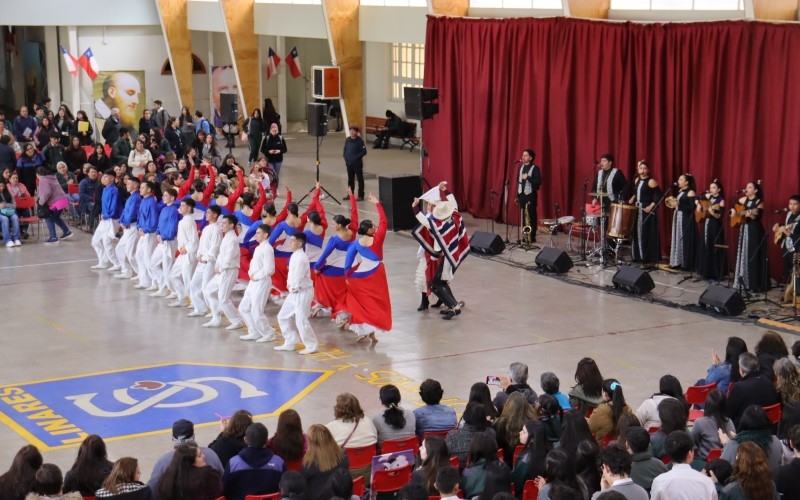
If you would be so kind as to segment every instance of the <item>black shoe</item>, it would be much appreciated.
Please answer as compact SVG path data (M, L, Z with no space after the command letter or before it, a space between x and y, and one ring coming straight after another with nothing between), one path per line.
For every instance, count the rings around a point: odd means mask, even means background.
M381 149L387 149L390 147L387 145L383 146L382 145Z
M430 307L435 308L440 308L443 304L443 303L442 299L438 299L438 301Z
M27 231L21 231L21 235L22 239L26 240L29 239L29 233L28 235Z
M379 144L375 144L377 145L374 145L372 149L381 149L381 146Z
M458 313L452 310L447 310L443 312L442 319L444 320L450 320Z
M417 311L424 311L428 309L429 307L429 300L427 295L423 293L421 294L422 298L420 306L417 309Z

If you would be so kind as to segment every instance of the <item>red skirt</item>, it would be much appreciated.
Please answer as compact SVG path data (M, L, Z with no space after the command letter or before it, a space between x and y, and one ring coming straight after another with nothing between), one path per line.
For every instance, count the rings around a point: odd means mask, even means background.
M392 327L392 320L391 305L385 268L382 263L374 273L366 277L355 278L351 277L347 280L348 290L344 303L344 309L351 314L350 324L367 324L383 331L389 331Z
M240 247L240 266L238 275L238 279L245 281L249 281L249 269L252 256L249 251L245 248Z
M312 276L316 275L315 281L315 298L317 302L326 307L331 309L331 318L334 318L345 306L346 297L348 292L347 282L344 276L328 276L321 274L312 273Z
M275 256L275 271L272 277L272 284L274 289L282 293L287 293L288 291L287 283L288 273L288 264L289 258L285 257L279 257Z

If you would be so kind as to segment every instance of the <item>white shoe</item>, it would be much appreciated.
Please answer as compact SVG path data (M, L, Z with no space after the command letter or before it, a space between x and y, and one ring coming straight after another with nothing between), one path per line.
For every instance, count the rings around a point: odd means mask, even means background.
M146 289L146 286L139 283L138 283L133 286L134 289Z
M4 245L8 248L11 248L15 246L15 245L14 241L9 241Z
M281 344L283 345L275 346L273 349L276 351L293 351L295 350L294 346L290 346L285 344Z
M109 272L116 272L121 271L121 267L119 265L115 265L108 269Z
M243 328L245 326L243 322L235 322L225 328L227 330L231 331Z
M240 341L241 340L256 340L262 337L259 336L261 335L255 334L250 333L248 334L239 336Z
M166 290L158 290L148 295L151 297L159 298L161 297L165 297L170 293Z
M176 300L174 301L169 303L168 306L169 307L181 307L183 306L183 302L180 300Z
M306 348L300 351L299 350L299 354L304 355L312 354L318 351L317 350L316 348Z
M21 246L22 244L20 240L14 240L14 246Z
M156 285L151 285L144 290L150 292L155 292L159 290L158 286Z
M265 343L270 342L274 340L276 340L277 336L275 333L273 333L266 336L262 336L255 342L260 343Z
M91 267L91 269L96 270L103 270L108 269L109 266L107 264L99 263Z
M221 327L222 323L221 318L212 318L212 320L202 325L203 327L212 328Z
M247 287L247 282L243 281L237 281L233 287L233 291L238 291L245 290Z
M138 275L131 275L130 279L133 281L137 281L139 279Z
M124 272L114 275L114 278L117 279L130 279L132 275L130 273L126 272Z
M189 313L188 312L187 317L201 317L205 316L206 313L199 311L193 311Z

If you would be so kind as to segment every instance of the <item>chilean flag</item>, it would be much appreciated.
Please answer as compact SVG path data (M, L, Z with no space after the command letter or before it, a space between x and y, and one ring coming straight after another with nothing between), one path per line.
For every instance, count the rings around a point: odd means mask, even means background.
M77 61L78 65L84 69L91 80L94 80L97 76L99 72L99 67L91 49L92 48L87 48L86 50Z
M302 72L300 67L300 63L299 54L295 46L290 52L286 57L285 61L290 70L290 72L293 78L297 78L301 76Z
M281 61L281 58L275 53L271 47L269 49L268 56L267 75L267 79L270 79L273 74L277 74L277 68Z
M65 62L66 67L68 71L72 76L76 76L78 71L77 62L75 58L62 46L60 46L60 49Z

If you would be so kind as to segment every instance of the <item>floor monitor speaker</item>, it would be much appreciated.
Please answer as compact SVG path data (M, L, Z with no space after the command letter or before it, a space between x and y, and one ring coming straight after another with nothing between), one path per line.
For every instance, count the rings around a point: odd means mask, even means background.
M499 235L489 232L477 231L470 237L470 243L471 251L474 252L485 255L497 255L501 253L505 250L505 244Z
M699 298L699 305L706 309L710 309L719 314L734 316L741 314L745 309L745 305L737 290L716 285L710 285Z
M612 279L615 288L622 289L637 294L645 294L651 291L655 285L649 273L636 267L621 265L619 269Z
M535 262L538 267L550 272L554 272L558 274L562 274L568 272L573 266L573 262L567 253L559 249L551 247L543 247L535 259Z

